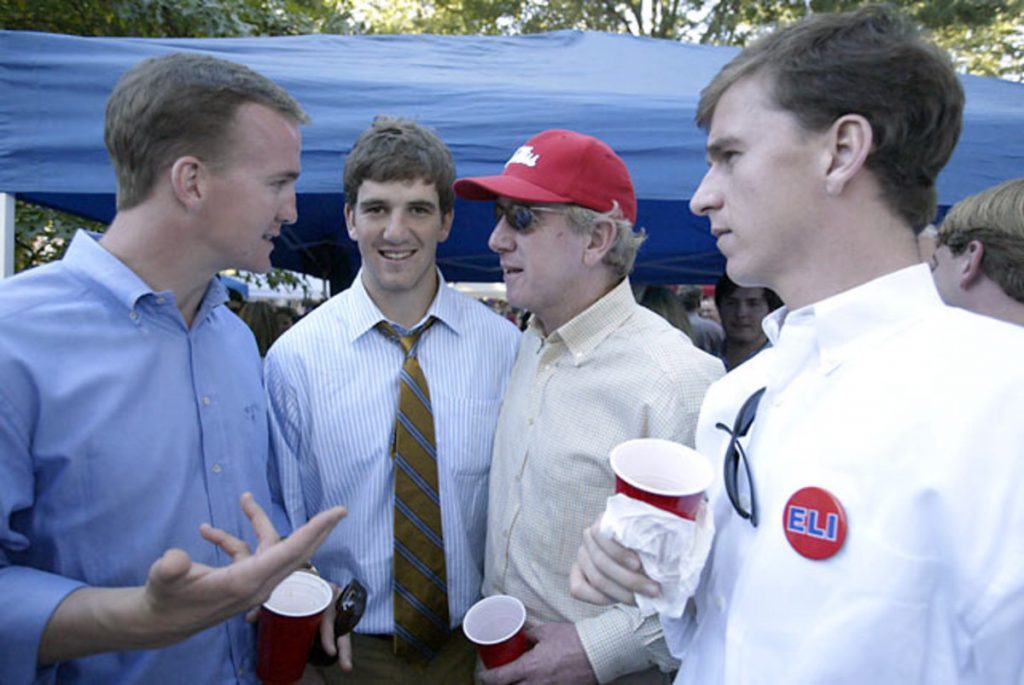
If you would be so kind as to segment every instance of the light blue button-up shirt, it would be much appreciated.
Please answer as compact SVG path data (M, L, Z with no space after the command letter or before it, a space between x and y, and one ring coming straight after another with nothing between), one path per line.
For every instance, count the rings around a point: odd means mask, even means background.
M392 576L394 488L393 460L390 450L399 398L399 377L405 355L401 347L373 327L385 318L364 289L360 273L351 287L316 309L277 340L268 355L265 370L270 403L272 443L276 461L280 466L285 505L294 527L321 510L342 503L349 512L312 558L322 575L342 586L354 576L368 589L368 603L357 633L393 633ZM487 489L494 429L519 340L519 330L485 306L446 286L441 278L438 294L425 316L438 319L418 342L417 357L429 384L435 427L451 626L459 625L467 609L480 596L486 523Z
M239 496L248 489L265 508L271 503L267 474L267 429L259 356L251 332L224 306L225 288L213 279L190 329L185 325L172 292L156 292L85 232L77 233L64 259L0 282L0 645L0 683L16 685L29 682L94 683L253 683L253 628L240 616L166 649L102 654L36 670L39 639L52 612L67 594L82 586L144 585L150 565L169 547L182 548L197 562L220 567L231 559L199 536L198 527L204 521L254 543L251 526L239 508ZM273 511L280 526L283 512Z

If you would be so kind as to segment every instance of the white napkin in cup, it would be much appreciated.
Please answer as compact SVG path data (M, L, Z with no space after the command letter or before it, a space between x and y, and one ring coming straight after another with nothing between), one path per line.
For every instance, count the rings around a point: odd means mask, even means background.
M702 503L695 521L688 520L622 494L617 494L607 499L606 509L600 521L600 532L636 552L640 558L645 574L661 586L661 595L654 599L638 594L634 597L644 617L656 612L667 617L679 618L685 609L688 600L696 591L704 565L710 550L714 532L714 524L706 503Z

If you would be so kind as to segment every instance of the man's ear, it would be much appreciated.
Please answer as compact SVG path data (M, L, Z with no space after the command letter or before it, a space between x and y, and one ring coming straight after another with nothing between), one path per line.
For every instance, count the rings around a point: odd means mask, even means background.
M343 211L346 230L351 240L356 241L357 237L355 230L354 208L350 203L346 202Z
M870 124L864 116L853 114L848 114L840 117L834 122L827 133L826 192L832 196L838 196L850 181L864 166L866 160L873 148L873 132Z
M443 214L441 219L442 223L441 230L438 239L439 243L445 242L448 238L453 224L454 216L454 210L450 210Z
M979 240L971 240L968 244L963 253L958 257L961 261L960 265L959 284L961 288L965 290L978 281L984 276L982 265L984 254L984 244Z
M173 191L177 200L190 209L205 198L207 190L206 181L209 172L200 160L192 156L184 156L175 160L170 169L170 178Z
M616 223L608 218L597 222L591 231L583 256L584 264L588 266L599 264L614 244L617 233Z

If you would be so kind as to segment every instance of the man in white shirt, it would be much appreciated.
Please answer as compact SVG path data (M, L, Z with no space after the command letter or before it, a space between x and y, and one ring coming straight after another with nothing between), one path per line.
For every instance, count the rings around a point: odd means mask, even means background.
M602 510L615 485L607 455L618 442L637 437L663 437L692 445L696 415L708 384L724 372L719 361L695 348L684 334L661 317L635 303L628 277L644 232L634 230L637 202L627 167L609 146L593 137L566 130L547 130L533 137L513 154L501 175L458 180L454 189L462 198L496 201L497 220L488 245L499 254L510 304L531 312L498 423L491 474L484 595L511 594L525 603L535 646L518 660L482 674L483 683L544 682L565 684L595 682L660 683L676 665L667 652L656 616L644 617L633 607L598 608L575 600L568 593L568 575L583 528Z
M933 277L944 301L948 304L1024 326L1024 178L1011 180L960 201L948 212L935 236L935 246L930 259Z
M663 622L672 652L682 659L679 683L1021 683L1024 659L1019 643L1024 626L1024 567L1019 534L1024 518L1021 401L1024 367L1006 363L1024 350L1024 330L943 305L925 265L920 264L914 232L933 218L936 208L935 180L954 148L961 126L963 91L947 56L890 8L868 7L849 14L815 14L748 47L719 73L702 95L697 121L708 129L709 170L690 203L694 211L708 216L731 277L742 285L770 287L787 303L763 322L772 346L711 387L701 411L696 447L723 462L724 478L708 491L716 528L715 544L688 615ZM634 591L655 592L632 553L591 532L586 533L572 581L573 595L595 601L623 601Z
M358 243L363 265L351 287L314 310L277 340L267 356L265 374L269 398L272 449L280 473L287 514L295 524L338 502L347 504L349 523L330 536L313 559L322 575L341 586L356 578L368 591L366 610L354 636L339 642L341 669L331 666L319 671L331 683L412 682L423 685L470 681L476 654L459 627L466 610L480 597L487 503L487 483L494 429L519 337L517 328L485 306L447 286L436 264L436 247L447 238L453 221L455 167L448 148L434 132L409 120L378 117L355 143L345 162L345 220L350 238ZM427 385L420 388L432 410L431 473L419 473L428 484L441 521L423 521L427 514L396 498L396 475L415 469L398 438L398 424L409 418L402 406L410 358L415 358ZM410 580L394 570L422 562L421 550L410 550L399 523L441 534L439 567ZM413 627L401 613L410 608L411 593L437 603L415 613L426 621ZM441 587L446 596L422 594ZM402 349L409 338L416 340L408 350ZM411 589L420 579L428 585Z

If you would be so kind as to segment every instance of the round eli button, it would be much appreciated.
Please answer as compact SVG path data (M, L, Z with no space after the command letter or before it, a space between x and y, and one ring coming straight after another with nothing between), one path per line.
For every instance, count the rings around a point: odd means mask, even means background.
M783 526L786 537L792 548L807 559L820 560L829 558L837 553L844 543L847 532L847 519L841 502L828 491L817 487L807 487L799 490L790 497L784 509Z

